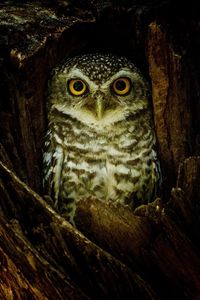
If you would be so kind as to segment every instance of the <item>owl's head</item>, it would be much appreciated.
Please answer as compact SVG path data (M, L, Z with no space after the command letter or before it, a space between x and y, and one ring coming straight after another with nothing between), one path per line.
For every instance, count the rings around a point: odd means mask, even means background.
M147 83L132 62L124 57L120 57L113 55L90 54L70 58L63 65L55 69L49 85L49 94L48 105L50 113L56 110L63 115L70 116L77 119L82 122L91 126L106 126L135 115L148 108L148 95L149 91Z

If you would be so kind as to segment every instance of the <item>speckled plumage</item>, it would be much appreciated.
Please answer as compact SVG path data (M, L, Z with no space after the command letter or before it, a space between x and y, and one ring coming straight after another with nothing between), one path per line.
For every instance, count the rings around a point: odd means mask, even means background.
M117 201L134 207L138 202L142 203L151 200L157 184L158 177L156 154L154 150L155 140L151 111L149 107L148 86L140 73L130 61L125 58L112 55L89 54L68 59L62 66L55 69L49 84L48 109L48 129L46 137L44 156L44 184L47 193L53 197L56 206L61 212L65 211L72 222L76 206L76 202L83 198L92 196L104 201ZM69 93L67 82L75 78L83 80L87 85L87 93L77 97ZM130 91L122 96L116 94L113 90L113 82L119 78L128 78L131 84ZM103 104L103 112L100 117L95 110L97 102Z

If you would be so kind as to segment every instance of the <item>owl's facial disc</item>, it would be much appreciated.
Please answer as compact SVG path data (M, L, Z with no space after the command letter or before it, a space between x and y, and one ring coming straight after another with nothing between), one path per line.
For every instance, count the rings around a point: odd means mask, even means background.
M107 95L108 91L104 94L103 92L99 90L93 95L92 99L94 102L94 110L96 114L98 120L102 119L107 112L108 114L110 110L115 110L119 105L119 103L117 97L120 96L125 96L130 93L131 87L131 82L129 78L127 78L119 77L118 79L114 80L114 81L110 86L108 89L110 93L109 100Z
M123 57L122 58L110 55L98 55L93 55L70 58L63 66L55 69L49 86L48 109L51 112L57 111L61 112L60 117L64 119L64 117L70 116L81 122L99 130L111 124L126 120L130 116L139 116L138 112L148 109L148 93L149 89L148 85L140 73L130 61Z
M116 109L119 104L116 100L118 99L114 96L122 96L128 93L130 88L130 81L126 78L119 78L110 85L103 87L92 82L87 78L76 77L72 76L74 77L68 79L67 84L67 92L71 99L73 106L81 110L93 115L93 116L97 121L102 119L112 111Z
M119 103L115 97L107 92L105 92L100 89L98 89L98 90L94 92L87 95L87 99L83 99L83 109L87 110L90 113L92 113L95 119L100 121L102 119L106 117L109 117L109 114L115 112L117 108L119 111L120 106Z
M79 103L82 102L81 107L85 108L91 112L94 113L98 120L102 119L103 115L104 115L105 105L105 94L98 90L91 97L91 92L89 88L85 82L81 79L79 78L75 78L77 79L70 79L67 84L68 88L68 91L71 95L76 97L80 99ZM88 98L85 97L87 94Z
M100 120L104 117L105 114L108 109L108 103L107 98L105 94L99 90L96 91L96 92L88 94L87 99L83 99L82 102L82 108L90 113L91 113L94 115L95 119Z

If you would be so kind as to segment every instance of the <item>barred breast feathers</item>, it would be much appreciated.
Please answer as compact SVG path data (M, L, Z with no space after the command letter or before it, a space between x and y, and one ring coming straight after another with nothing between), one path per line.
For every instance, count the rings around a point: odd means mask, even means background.
M69 193L70 196L76 195L77 201L80 197L78 190L81 179L77 177L77 172L83 172L89 178L91 174L96 174L96 178L90 181L92 189L101 184L103 179L105 183L104 189L101 186L101 192L95 191L95 194L102 198L109 199L117 199L117 190L121 191L125 190L129 195L134 188L132 180L134 178L140 179L141 173L142 165L146 166L149 158L153 157L151 146L154 142L154 138L150 129L140 132L140 134L134 132L134 122L129 120L129 125L130 131L127 131L127 124L123 126L118 124L120 128L119 133L116 127L114 127L110 136L100 134L95 136L94 131L90 132L89 127L84 124L83 129L79 129L80 121L71 118L72 128L66 127L64 133L59 127L59 123L55 123L53 127L55 131L53 135L54 143L57 145L54 151L53 157L58 160L52 171L53 175L53 181L55 193L55 200L59 199L60 185L69 171L68 178L72 185L75 184L74 188L77 189L77 192ZM121 181L116 181L116 174L121 177ZM64 136L64 141L60 136L61 131ZM61 177L62 169L66 169L62 175L62 180ZM85 191L85 193L92 194L92 191ZM50 156L47 151L46 159ZM81 136L82 142L78 141ZM66 152L66 155L62 154Z

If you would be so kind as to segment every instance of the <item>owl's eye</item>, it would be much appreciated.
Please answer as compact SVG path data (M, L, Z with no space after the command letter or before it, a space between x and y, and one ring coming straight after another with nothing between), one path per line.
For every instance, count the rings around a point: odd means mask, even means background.
M126 95L128 94L131 88L131 83L129 79L127 78L118 78L118 79L114 81L113 86L112 86L114 91L116 94L121 96Z
M69 81L68 84L69 91L72 95L77 96L81 96L86 92L87 88L86 84L80 79L73 79Z

